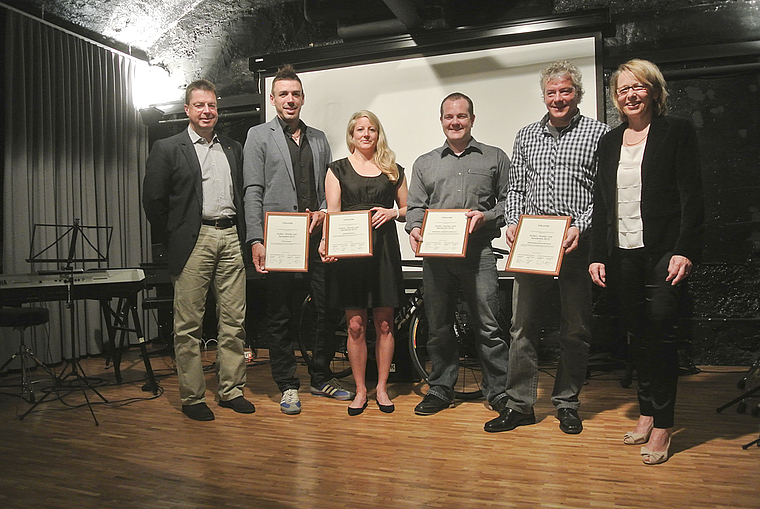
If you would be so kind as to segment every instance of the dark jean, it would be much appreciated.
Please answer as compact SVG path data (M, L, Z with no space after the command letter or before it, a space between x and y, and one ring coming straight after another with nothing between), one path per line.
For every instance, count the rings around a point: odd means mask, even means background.
M280 391L300 388L300 382L296 375L297 363L295 353L297 347L297 326L290 321L300 313L300 300L294 302L299 286L295 273L279 272L271 272L266 275L267 301L267 339L273 378ZM335 323L327 309L326 280L326 268L317 251L321 237L317 235L311 237L309 259L309 271L305 274L309 281L310 289L316 308L316 318L314 323L316 342L313 353L315 368L309 367L312 387L317 387L333 377L330 367L335 351Z
M592 283L588 271L588 257L589 243L587 238L583 238L576 250L564 256L558 280L561 306L560 339L560 353L551 402L557 408L580 408L579 395L585 380L590 346L590 318L592 301L591 290ZM523 273L516 273L514 282L509 374L506 391L510 399L507 406L521 413L531 413L537 399L538 377L538 350L542 328L541 319L544 313L546 295L555 285L554 276Z
M432 366L428 382L430 386L429 392L449 402L454 400L454 387L458 377L459 349L452 325L455 318L455 306L460 289L471 313L467 316L473 320L472 327L478 342L477 346L482 372L482 388L484 396L492 404L504 397L508 363L509 348L497 320L499 310L498 277L495 260L490 243L482 243L469 244L465 258L426 258L423 263L423 277L425 310L429 325L428 351Z
M637 389L641 415L654 417L654 426L658 428L669 428L674 426L674 411L679 370L678 351L674 330L682 295L685 285L680 283L675 286L665 280L672 253L648 254L645 249L624 250L618 248L613 256L608 270L610 285L616 293L624 323L630 339L633 359L638 381Z

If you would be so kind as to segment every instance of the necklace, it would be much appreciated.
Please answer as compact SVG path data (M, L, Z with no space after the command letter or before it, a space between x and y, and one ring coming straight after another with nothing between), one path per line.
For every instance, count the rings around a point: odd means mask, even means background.
M636 132L630 128L627 128L624 133L624 144L627 146L632 146L640 144L647 139L649 130L650 124L640 132Z

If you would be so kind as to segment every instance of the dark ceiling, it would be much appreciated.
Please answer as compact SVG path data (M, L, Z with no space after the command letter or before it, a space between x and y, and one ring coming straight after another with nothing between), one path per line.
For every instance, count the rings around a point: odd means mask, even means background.
M83 29L128 48L128 52L138 53L183 83L201 77L223 82L230 88L248 88L252 79L247 68L247 60L250 56L302 48L312 45L333 44L350 39L397 33L423 33L549 14L552 10L553 0L204 0L5 0L8 4L36 14L51 22L61 21Z

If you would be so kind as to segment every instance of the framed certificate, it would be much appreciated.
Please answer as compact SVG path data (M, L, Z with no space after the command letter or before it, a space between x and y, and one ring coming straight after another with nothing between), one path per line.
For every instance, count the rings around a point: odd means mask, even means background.
M559 274L564 252L563 242L571 221L570 216L540 216L522 215L519 220L515 238L508 259L505 270L515 272L523 272L555 276Z
M302 272L308 272L309 224L309 213L267 212L265 217L264 245L266 250L265 267L267 271Z
M416 252L417 256L461 257L465 256L469 234L470 218L465 215L470 209L426 209L421 231L422 239Z
M358 257L371 257L373 253L371 219L372 213L369 209L360 211L328 212L324 227L326 240L325 249L326 256L339 258Z

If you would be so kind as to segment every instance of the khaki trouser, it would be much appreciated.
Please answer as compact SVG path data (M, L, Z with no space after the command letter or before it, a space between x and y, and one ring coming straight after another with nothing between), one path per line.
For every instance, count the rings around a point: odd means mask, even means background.
M174 343L181 401L184 406L205 402L206 387L201 356L202 327L207 294L210 287L216 300L218 325L216 370L218 384L217 391L220 400L226 401L243 395L243 389L246 379L244 352L245 331L244 324L246 309L246 276L236 227L223 229L202 225L195 247L180 275L174 278Z

